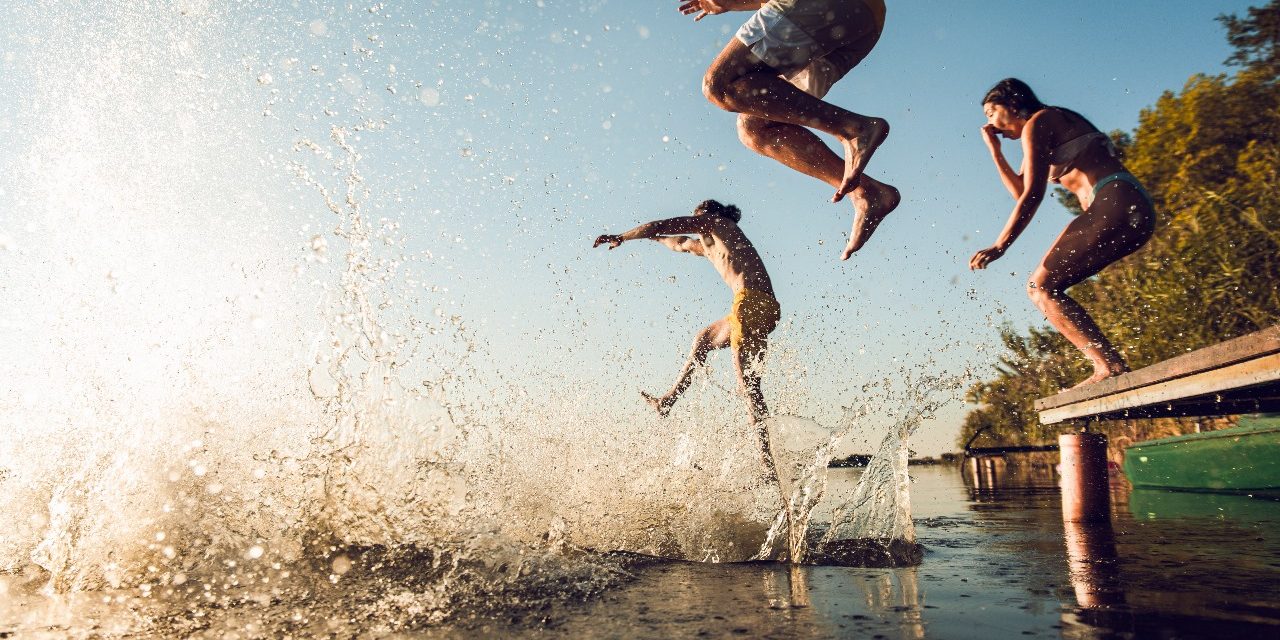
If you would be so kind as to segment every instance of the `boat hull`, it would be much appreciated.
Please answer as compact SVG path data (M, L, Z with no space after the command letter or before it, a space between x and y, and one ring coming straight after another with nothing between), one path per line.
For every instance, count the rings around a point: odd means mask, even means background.
M1212 432L1185 435L1138 443L1125 449L1124 471L1133 487L1265 495L1280 498L1280 418L1241 419L1241 426Z

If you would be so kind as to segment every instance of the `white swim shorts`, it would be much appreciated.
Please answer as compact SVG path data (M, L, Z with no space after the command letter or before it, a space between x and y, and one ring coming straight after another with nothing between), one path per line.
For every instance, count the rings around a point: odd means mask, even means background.
M878 41L884 22L885 10L883 0L769 0L736 32L736 37L758 58L803 91L820 98L826 95L830 88L869 53Z

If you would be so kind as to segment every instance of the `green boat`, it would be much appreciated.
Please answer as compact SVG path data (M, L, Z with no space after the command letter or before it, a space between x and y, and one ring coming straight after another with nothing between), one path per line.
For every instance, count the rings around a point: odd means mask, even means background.
M1191 491L1231 493L1280 498L1280 413L1263 416L1241 416L1239 426L1229 429L1178 436L1142 442L1126 448L1123 469L1134 488L1155 488Z

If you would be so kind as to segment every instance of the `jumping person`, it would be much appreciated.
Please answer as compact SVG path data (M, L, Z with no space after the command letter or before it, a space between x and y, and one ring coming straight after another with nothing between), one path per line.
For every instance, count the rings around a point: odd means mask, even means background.
M997 83L981 101L988 123L981 128L1004 186L1018 202L994 246L977 252L970 260L970 269L981 269L1002 256L1031 220L1045 195L1047 181L1058 183L1077 196L1085 211L1066 226L1030 277L1028 295L1053 326L1092 361L1095 373L1077 386L1093 383L1129 371L1125 361L1084 309L1064 291L1143 246L1154 232L1155 213L1152 201L1140 182L1122 164L1110 139L1080 114L1063 108L1044 105L1024 82L1010 77ZM999 136L1022 141L1023 162L1020 170L1015 172L1003 155Z
M740 386L745 396L751 423L756 427L762 452L770 474L777 478L763 421L769 415L761 390L760 366L767 346L767 338L780 320L780 308L761 257L738 225L741 215L739 208L708 199L698 205L690 216L648 222L619 235L601 235L594 242L594 248L607 243L611 250L626 241L646 238L658 241L674 251L688 253L707 258L735 295L729 315L708 325L695 336L689 357L672 388L660 397L640 392L660 416L666 416L676 399L688 388L695 370L705 365L709 352L718 349L731 347Z
M846 260L864 245L879 224L901 202L898 190L863 173L869 161L890 131L885 119L860 115L822 100L832 86L870 53L882 32L886 8L881 0L680 0L680 11L686 15L697 13L695 20L729 11L755 11L713 62L704 77L703 92L714 105L737 114L740 141L754 151L835 187L834 203L850 194L855 213L850 237L841 259ZM832 135L842 144L844 157L837 156L810 128Z

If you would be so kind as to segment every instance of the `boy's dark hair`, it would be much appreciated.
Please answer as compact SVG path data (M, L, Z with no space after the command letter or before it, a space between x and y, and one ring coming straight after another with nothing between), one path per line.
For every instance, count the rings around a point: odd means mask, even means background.
M716 215L730 220L736 223L740 221L742 216L741 210L737 206L731 205L725 205L713 199L709 199L700 203L695 207L694 212L698 214Z

